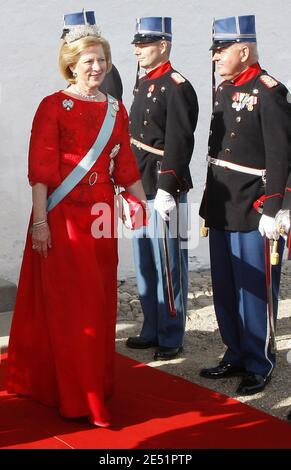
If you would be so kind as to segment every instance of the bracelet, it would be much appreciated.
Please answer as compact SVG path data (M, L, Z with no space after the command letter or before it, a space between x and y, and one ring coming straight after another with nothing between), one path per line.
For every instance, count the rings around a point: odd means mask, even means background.
M33 223L32 226L35 227L41 226L46 224L47 222L47 221L45 218L44 220L38 221Z
M41 221L33 223L30 229L30 233L31 233L35 230L37 230L44 227L48 225L46 220L42 220L44 221Z
M29 229L29 233L32 234L34 230L37 230L46 226L48 226L48 224L46 220L41 220L43 221L36 222L31 225Z

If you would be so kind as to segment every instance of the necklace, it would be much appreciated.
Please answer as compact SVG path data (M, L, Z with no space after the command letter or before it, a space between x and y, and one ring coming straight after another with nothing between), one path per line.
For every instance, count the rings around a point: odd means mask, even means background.
M76 85L74 85L74 89L73 91L83 98L91 100L95 99L102 93L98 90L96 94L94 96L93 94L89 95L83 93L78 89Z

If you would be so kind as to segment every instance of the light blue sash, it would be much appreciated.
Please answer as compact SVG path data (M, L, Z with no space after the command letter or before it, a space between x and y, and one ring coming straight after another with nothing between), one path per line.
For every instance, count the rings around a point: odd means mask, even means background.
M48 198L47 203L47 211L50 211L77 185L92 167L98 159L110 138L114 127L118 105L117 100L109 95L107 95L108 105L106 115L103 123L96 140L90 149L75 168L71 172L54 191Z

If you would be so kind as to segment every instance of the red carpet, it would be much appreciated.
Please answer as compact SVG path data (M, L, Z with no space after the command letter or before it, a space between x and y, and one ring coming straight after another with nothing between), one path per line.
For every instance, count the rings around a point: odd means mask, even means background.
M92 428L85 419L67 420L59 417L56 411L26 399L7 394L4 390L4 383L7 357L3 354L0 366L0 448L59 449L63 448L88 449L208 449L212 448L221 449L239 448L237 449L267 448L276 449L291 448L291 424L268 415L228 397L134 361L121 355L117 355L116 375L117 379L115 396L108 402L113 419L113 426L109 429Z

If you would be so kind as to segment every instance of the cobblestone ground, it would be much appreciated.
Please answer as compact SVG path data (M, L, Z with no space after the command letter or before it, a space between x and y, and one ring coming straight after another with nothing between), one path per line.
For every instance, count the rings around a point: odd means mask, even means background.
M203 367L209 367L217 364L224 353L224 346L221 341L213 307L211 279L209 270L190 272L189 280L188 315L186 326L185 348L182 356L172 361L153 361L153 349L141 350L131 350L125 346L125 341L128 336L139 334L143 318L137 292L135 278L119 282L118 318L117 331L117 351L139 361L199 384L238 399L277 417L285 419L287 413L291 408L291 351L291 300L291 263L286 262L283 266L282 272L279 313L277 325L277 364L271 381L263 392L247 397L237 396L235 391L239 383L239 378L222 379L217 381L204 379L199 376L199 370Z

